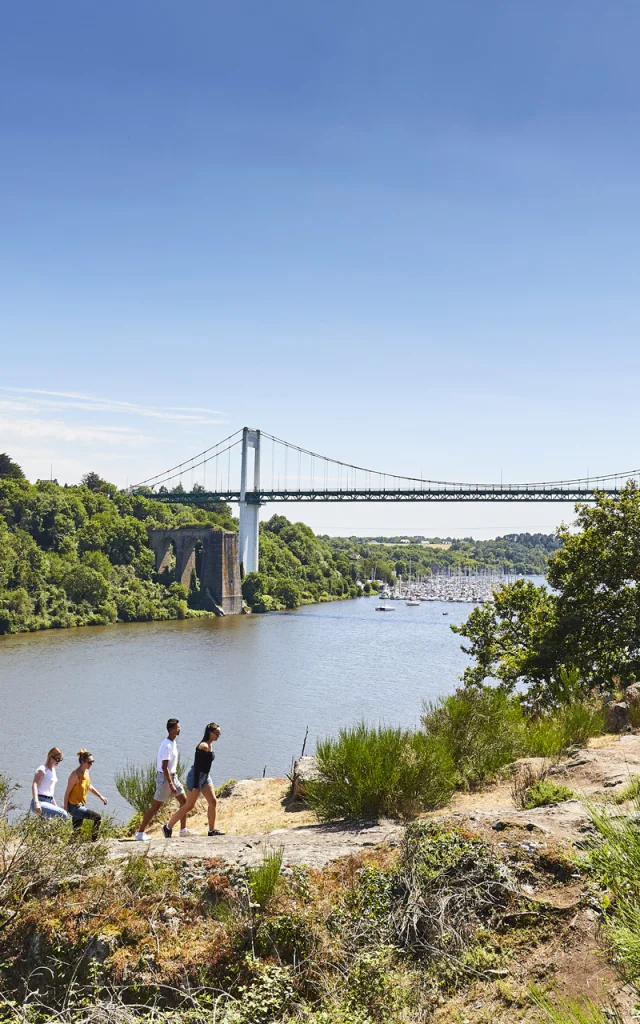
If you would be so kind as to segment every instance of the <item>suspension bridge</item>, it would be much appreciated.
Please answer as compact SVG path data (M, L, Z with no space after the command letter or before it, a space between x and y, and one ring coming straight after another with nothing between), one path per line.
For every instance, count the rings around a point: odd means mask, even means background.
M131 491L152 493L155 499L169 503L211 508L220 503L238 503L240 508L239 527L239 556L245 572L257 571L259 551L259 509L264 503L293 501L360 502L477 502L481 501L520 502L590 502L599 492L615 498L629 479L640 485L640 470L562 480L521 483L483 483L455 482L405 476L373 470L321 455L259 430L245 427L189 459L131 487Z

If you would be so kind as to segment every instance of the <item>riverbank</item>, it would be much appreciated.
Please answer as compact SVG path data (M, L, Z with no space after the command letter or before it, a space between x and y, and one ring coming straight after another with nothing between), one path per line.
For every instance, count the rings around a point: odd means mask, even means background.
M496 780L478 790L455 793L445 806L423 816L429 820L453 820L472 822L482 829L499 819L512 823L514 827L525 828L528 823L551 840L571 844L579 840L588 817L588 804L615 798L634 777L640 777L640 732L626 735L605 734L589 739L584 747L575 749L570 756L551 760L544 758L520 758ZM258 836L264 840L272 834L278 843L280 834L298 832L303 828L322 835L317 815L301 801L292 800L289 778L265 778L235 781L218 801L218 826L231 837L250 836L253 844ZM524 810L519 806L514 791L514 778L524 771L534 778L547 778L571 790L571 798ZM143 847L155 855L192 856L188 840L164 840L160 823L154 822L149 830L154 842ZM207 822L207 804L201 796L188 820L188 826L206 840ZM193 848L206 856L213 846L210 842ZM327 832L339 833L340 823L325 825ZM216 840L216 855L224 855L224 842Z
M6 1002L0 1020L24 1024L23 1004L29 1003L29 1024L43 1024L54 1016L63 1024L136 1024L152 1011L158 1024L191 1024L212 1016L221 1024L390 1024L429 1020L437 1024L541 1024L549 1019L540 1004L576 1000L616 1008L621 1022L631 1024L635 994L616 970L603 924L604 889L599 891L583 852L592 828L587 800L623 816L632 807L622 790L640 771L640 735L605 736L548 765L552 778L571 787L578 798L524 811L514 799L513 780L527 771L541 772L541 760L521 759L498 781L476 793L457 794L447 806L411 824L308 824L305 811L287 811L287 779L243 780L220 800L220 819L238 833L216 838L154 839L149 843L77 843L57 849L55 830L48 830L48 858L35 854L24 866L35 889L8 914L6 899L0 898L0 977ZM45 832L36 821L27 843L36 843ZM198 806L189 826L203 827L203 810ZM579 1019L564 1011L554 1021L573 1024ZM303 825L279 827L284 815ZM593 1024L605 1024L594 1010Z

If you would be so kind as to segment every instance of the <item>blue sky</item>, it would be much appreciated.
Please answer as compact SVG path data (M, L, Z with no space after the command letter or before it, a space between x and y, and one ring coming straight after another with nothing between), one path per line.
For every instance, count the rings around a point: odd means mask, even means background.
M41 3L0 4L1 191L0 196L0 448L18 458L31 478L50 475L72 482L90 467L122 485L173 465L247 423L334 457L384 470L446 479L531 480L631 469L640 462L637 445L639 201L639 7L631 2L397 2L176 3L159 0ZM288 514L329 532L494 533L551 527L571 511L557 506L321 506L290 506Z

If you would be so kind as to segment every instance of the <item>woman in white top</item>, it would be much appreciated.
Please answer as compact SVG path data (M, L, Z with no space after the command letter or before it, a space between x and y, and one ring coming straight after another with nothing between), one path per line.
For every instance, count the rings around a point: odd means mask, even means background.
M31 810L42 817L49 818L68 818L67 812L56 804L54 794L57 778L56 767L63 759L62 751L55 746L49 750L45 764L40 765L35 773L32 785L32 791Z

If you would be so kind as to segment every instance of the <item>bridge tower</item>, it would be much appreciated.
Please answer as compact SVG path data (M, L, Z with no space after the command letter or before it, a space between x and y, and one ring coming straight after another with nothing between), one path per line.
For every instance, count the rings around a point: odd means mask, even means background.
M243 427L239 514L239 558L245 574L258 571L259 559L259 518L260 502L258 493L260 489L260 431ZM250 449L254 449L253 470L253 489L248 491L247 482Z

